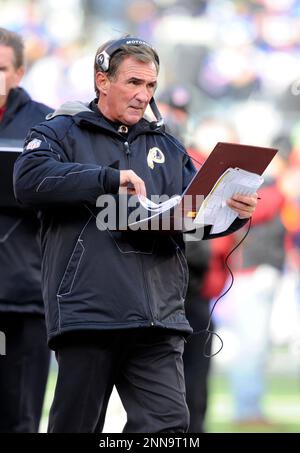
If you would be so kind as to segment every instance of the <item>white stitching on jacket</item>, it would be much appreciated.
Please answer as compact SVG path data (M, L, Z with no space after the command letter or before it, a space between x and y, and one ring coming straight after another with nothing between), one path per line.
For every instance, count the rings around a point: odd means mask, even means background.
M4 243L9 237L12 233L18 226L22 221L22 219L18 219L13 225L6 233L1 239L0 237L0 243Z
M71 255L68 262L64 273L59 285L57 295L56 294L57 298L58 318L58 330L60 331L61 327L61 323L60 302L60 298L64 295L70 293L60 294L59 293L61 287L68 268L76 249L78 242L79 242L83 249L82 253L80 257L79 262L76 268L75 275L73 279L70 292L73 288L73 286L78 269L82 258L85 251L85 249L83 245L83 241L81 238L81 236L92 218L92 214L80 232L78 236L78 238L74 247Z
M40 192L39 191L44 182L48 179L59 179L59 178L63 179L70 175L73 175L89 171L99 171L101 167L99 165L99 168L93 169L87 169L74 172L67 173L65 176L46 176L39 184L36 189L36 192Z
M77 241L67 266L60 284L58 291L57 296L60 297L70 294L72 291L77 272L84 253L85 252L85 248L83 244L83 240L79 238ZM64 279L70 263L71 262L78 244L82 247L82 249L80 257L77 264L69 291L64 293L60 293L60 289L64 280Z
M109 234L111 238L114 242L120 253L125 254L133 253L135 254L152 255L156 244L156 240L154 240L152 246L152 250L149 252L142 251L138 250L134 250L124 251L120 248L117 242L109 229L104 229L105 232ZM97 217L92 211L91 211L87 205L84 205L86 208L98 222ZM100 221L99 223L103 226L103 225Z

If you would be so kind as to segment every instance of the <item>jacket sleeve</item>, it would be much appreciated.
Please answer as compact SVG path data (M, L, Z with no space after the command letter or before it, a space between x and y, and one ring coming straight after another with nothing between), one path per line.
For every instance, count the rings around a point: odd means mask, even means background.
M61 141L59 141L54 131L45 123L32 129L25 141L23 154L16 161L14 169L14 188L16 199L22 204L27 206L38 207L51 204L69 204L90 203L95 204L98 196L107 193L117 193L119 188L120 174L118 170L93 164L83 164L70 161L65 151Z
M218 237L222 237L233 233L243 227L249 220L250 219L242 219L236 218L233 223L229 226L229 228L221 233L215 234L210 234L211 225L208 225L204 227L204 231L203 238L201 238L205 240L208 239L213 239Z
M184 192L184 191L187 187L196 173L197 172L195 167L191 159L185 151L185 155L183 157L183 188L182 192Z

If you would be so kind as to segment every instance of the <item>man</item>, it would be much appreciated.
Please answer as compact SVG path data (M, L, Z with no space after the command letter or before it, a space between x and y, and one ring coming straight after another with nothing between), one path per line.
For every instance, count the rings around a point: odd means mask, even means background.
M15 165L15 191L18 199L24 204L42 208L43 291L45 300L49 344L56 352L59 367L57 383L49 420L49 432L99 432L102 427L109 398L115 384L127 414L127 422L123 432L183 432L187 430L189 420L185 397L182 356L185 336L192 331L184 315L184 300L187 278L182 236L180 232L174 235L152 232L97 230L95 215L95 204L98 197L104 194L117 194L120 188L128 188L131 193L148 196L165 194L171 196L182 191L194 174L194 168L183 147L164 131L160 121L150 123L142 117L149 102L158 116L152 97L156 88L159 63L158 56L151 46L140 39L129 37L107 43L97 50L94 67L96 99L87 106L76 103L66 105L52 115L52 119L32 129L25 143L25 151ZM256 195L249 197L236 197L228 202L245 219L250 217L256 205ZM232 227L232 232L247 221L238 219ZM148 160L153 154L155 148L155 160Z
M49 366L50 351L47 345L44 312L41 290L41 254L38 239L39 224L35 213L16 206L0 205L0 271L1 275L0 296L0 329L6 336L6 355L0 357L0 432L38 432ZM26 92L18 86L24 74L24 48L21 36L0 27L0 136L1 146L8 146L18 140L23 142L29 129L35 124L44 120L50 109L45 105L32 101Z

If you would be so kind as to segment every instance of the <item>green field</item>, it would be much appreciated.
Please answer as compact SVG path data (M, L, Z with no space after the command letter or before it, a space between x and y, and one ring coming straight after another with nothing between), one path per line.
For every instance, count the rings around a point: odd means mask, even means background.
M215 433L247 433L251 432L280 433L300 433L300 377L278 376L269 376L268 380L267 391L264 400L264 406L265 414L270 422L270 426L250 426L237 427L232 421L232 401L226 376L218 375L211 378L209 407L207 419L207 431Z
M264 401L264 406L265 412L272 424L269 426L243 426L243 428L235 426L232 422L232 401L226 376L224 373L216 372L212 374L210 381L210 388L209 407L207 419L207 431L213 433L252 433L256 432L275 433L300 433L300 376L279 375L269 375L267 390ZM125 414L115 396L112 405L108 413L107 418L106 432L120 432L125 420ZM41 431L45 432L47 428L47 420L50 406L52 400L56 377L55 369L53 368L49 379L43 416L41 427Z

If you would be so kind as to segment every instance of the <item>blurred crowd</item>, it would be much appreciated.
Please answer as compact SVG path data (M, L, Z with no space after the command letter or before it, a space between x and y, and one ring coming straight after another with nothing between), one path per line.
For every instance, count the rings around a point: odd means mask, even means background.
M26 43L27 72L22 84L35 100L57 107L66 100L75 99L88 102L94 97L92 68L94 53L99 43L129 33L150 41L157 49L161 59L161 69L157 99L168 126L186 145L192 156L203 160L218 141L232 141L262 146L274 146L280 151L266 172L265 183L260 192L261 205L253 219L251 233L230 261L235 273L235 290L228 294L222 309L217 310L216 322L229 324L236 336L236 347L233 369L241 371L230 376L235 397L235 420L263 418L261 403L264 390L264 372L271 341L269 333L271 313L281 280L292 275L293 293L299 307L300 297L299 271L300 267L300 0L65 0L61 2L50 0L0 0L0 25L22 34ZM205 284L219 276L219 294L226 283L227 273L220 276L219 257L223 259L240 238L237 234L228 244L228 238L212 241ZM242 305L240 296L242 292L248 296ZM204 298L209 299L218 295L208 292Z

